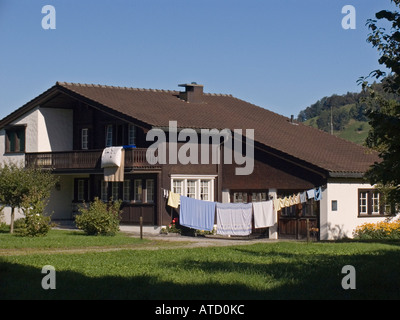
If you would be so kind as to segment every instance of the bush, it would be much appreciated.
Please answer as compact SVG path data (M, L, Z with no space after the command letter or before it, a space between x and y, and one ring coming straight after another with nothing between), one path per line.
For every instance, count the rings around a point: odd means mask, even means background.
M21 218L15 221L14 226L16 234L20 236L32 236L30 237L39 236L45 236L51 228L51 220L49 216L45 216L36 212L35 214L27 214L26 218Z
M119 226L121 210L120 211L121 201L117 201L105 203L96 197L93 202L91 202L89 206L84 205L83 207L79 209L80 214L75 217L76 226L87 234L90 235L115 235L119 230Z
M364 240L400 239L400 219L392 222L385 221L376 223L366 223L362 225L357 227L353 233L354 238Z

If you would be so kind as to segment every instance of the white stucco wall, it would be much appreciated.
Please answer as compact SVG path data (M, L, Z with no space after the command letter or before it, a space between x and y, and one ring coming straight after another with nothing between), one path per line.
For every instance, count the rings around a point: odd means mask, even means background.
M369 184L352 181L347 181L331 180L323 191L322 199L320 203L320 226L321 240L334 240L345 237L352 238L355 228L367 222L370 223L374 223L385 220L387 217L358 217L358 189L371 189L374 187ZM332 200L337 200L337 211L332 211Z
M45 108L41 108L38 110L37 141L37 148L38 152L44 152L69 151L73 149L73 111L68 109Z
M27 153L34 152L69 151L73 149L73 111L68 109L46 108L40 108L39 106L26 113L10 125L26 125L25 149ZM73 178L64 176L60 180L61 190L53 190L48 207L46 208L48 213L54 212L53 218L60 219L66 219L71 216L73 193ZM5 131L3 128L0 132L0 163L2 163L10 161L24 165L26 156L22 153L5 154ZM11 209L7 207L3 211L3 218L8 224L10 221ZM16 212L15 220L24 216Z

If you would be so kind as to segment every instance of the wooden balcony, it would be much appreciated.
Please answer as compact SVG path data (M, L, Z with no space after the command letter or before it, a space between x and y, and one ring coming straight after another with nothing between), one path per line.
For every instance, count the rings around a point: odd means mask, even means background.
M25 153L25 165L28 166L39 167L47 169L62 170L87 169L91 170L96 169L101 170L101 162L102 150L83 150L81 151L53 152L35 153ZM125 149L125 168L160 168L160 165L152 165L147 162L146 155L147 148L134 148L132 149Z

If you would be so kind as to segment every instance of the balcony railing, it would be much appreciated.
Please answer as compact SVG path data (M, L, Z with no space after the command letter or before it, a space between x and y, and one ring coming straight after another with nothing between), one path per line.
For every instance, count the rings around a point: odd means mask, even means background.
M86 150L82 151L55 152L33 153L25 153L25 162L26 166L30 166L37 167L55 169L101 169L101 162L102 150ZM125 168L144 167L158 167L147 163L146 154L147 149L142 148L125 149Z

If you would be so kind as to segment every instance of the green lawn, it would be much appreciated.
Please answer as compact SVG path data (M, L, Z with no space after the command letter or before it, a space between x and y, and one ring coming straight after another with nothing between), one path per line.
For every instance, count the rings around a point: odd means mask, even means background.
M331 243L277 242L252 244L239 246L186 249L182 248L168 248L153 250L145 250L156 244L151 241L143 241L120 234L116 237L90 237L70 232L53 231L49 236L41 239L30 239L32 247L36 240L51 243L52 248L57 247L51 238L73 238L68 246L74 247L75 237L84 237L79 243L89 243L94 246L100 244L107 247L133 244L132 248L106 252L66 253L44 253L4 255L0 258L0 299L7 299L400 299L400 242L374 243L349 242ZM56 290L43 290L40 282L44 276L41 272L43 265L53 265L56 271ZM344 290L340 284L344 276L341 272L343 265L353 265L356 270L356 290ZM0 234L0 243L3 248L14 248L12 241L21 246L21 239L10 235Z

